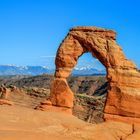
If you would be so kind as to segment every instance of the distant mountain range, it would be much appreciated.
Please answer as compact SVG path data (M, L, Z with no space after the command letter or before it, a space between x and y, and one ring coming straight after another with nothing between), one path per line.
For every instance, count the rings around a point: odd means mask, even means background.
M51 69L45 66L24 66L8 65L0 65L0 75L36 75L47 74L45 73L50 74L52 74L56 71L53 69ZM100 70L93 68L84 67L82 68L74 68L73 72L72 73L73 76L85 76L88 75L86 76L90 75L88 76L93 75L105 75L106 73L106 71L104 70Z
M74 68L71 75L74 76L88 76L101 75L106 75L106 70L104 69L105 70L100 70L93 68L85 67L81 67L83 68Z

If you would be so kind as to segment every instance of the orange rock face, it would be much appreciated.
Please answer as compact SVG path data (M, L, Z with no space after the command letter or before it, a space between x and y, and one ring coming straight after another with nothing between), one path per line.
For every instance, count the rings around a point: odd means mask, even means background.
M63 41L58 49L55 64L56 62L56 69L55 76L56 78L53 83L51 89L51 100L53 105L62 107L66 107L71 108L73 105L73 95L68 85L67 86L66 78L70 75L72 70L77 63L78 59L83 53L90 52L92 53L93 57L97 58L106 68L107 74L107 78L109 83L108 90L108 94L106 104L104 111L106 115L105 114L105 119L108 120L114 119L114 115L123 116L130 118L140 118L140 73L137 69L134 63L126 58L120 46L116 42L116 33L113 31L100 28L92 27L76 27L71 29L67 36ZM122 122L124 120L121 118Z
M72 108L73 106L73 94L67 83L66 79L62 78L56 78L52 84L51 93L51 101L53 105L63 107Z

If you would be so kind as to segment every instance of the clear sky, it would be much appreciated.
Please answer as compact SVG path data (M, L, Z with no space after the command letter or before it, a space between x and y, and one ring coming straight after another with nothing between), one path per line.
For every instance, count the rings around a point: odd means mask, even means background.
M50 67L54 67L54 57L56 53L58 47L62 40L68 32L69 28L76 26L87 25L108 28L117 31L117 41L124 51L127 57L135 62L140 69L140 0L76 0L0 0L0 64L32 65L45 65ZM80 59L79 66L84 65L91 65L99 67L99 62L97 62L89 55L85 55Z

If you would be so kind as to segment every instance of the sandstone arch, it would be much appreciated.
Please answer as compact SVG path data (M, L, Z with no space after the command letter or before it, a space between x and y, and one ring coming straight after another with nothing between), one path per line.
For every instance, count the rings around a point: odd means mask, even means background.
M125 121L126 119L130 121L139 121L140 115L140 74L137 69L135 65L132 61L126 59L125 55L120 47L116 42L116 33L113 31L100 28L92 27L76 27L72 28L66 37L60 45L59 49L58 49L55 63L56 65L55 79L52 84L51 91L51 95L50 99L53 105L62 107L71 108L73 107L73 94L68 85L66 79L71 73L72 70L76 64L79 58L83 53L87 52L91 52L93 56L97 58L106 68L107 73L107 77L109 84L108 91L108 95L105 108L104 110L105 114L105 119L117 119Z

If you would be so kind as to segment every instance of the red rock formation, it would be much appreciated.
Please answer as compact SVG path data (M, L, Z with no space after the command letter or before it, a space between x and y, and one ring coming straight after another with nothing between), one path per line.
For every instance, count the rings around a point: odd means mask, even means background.
M105 114L105 119L107 120L114 119L114 115L118 115L120 117L125 115L124 119L122 118L119 120L124 120L131 117L134 118L140 118L140 73L133 62L129 60L127 60L120 46L116 42L116 33L113 31L100 28L92 27L75 27L77 28L72 28L58 49L55 64L56 62L56 69L55 76L56 78L53 83L51 89L51 96L50 100L53 105L63 107L71 108L73 105L73 95L67 83L66 78L70 75L72 70L77 63L78 59L83 53L90 52L92 53L93 57L97 58L106 68L107 73L107 77L109 84L108 91L108 95L106 105L104 110ZM133 118L132 121L133 123Z
M73 106L73 94L68 85L66 79L62 78L56 78L52 84L51 93L54 93L52 94L51 95L51 101L53 105L63 107L72 108Z
M13 105L13 103L7 99L10 93L10 90L8 89L3 85L1 85L0 90L0 105Z
M1 85L0 90L1 96L0 94L0 99L7 99L7 98L9 94L9 92L7 88L3 85Z

